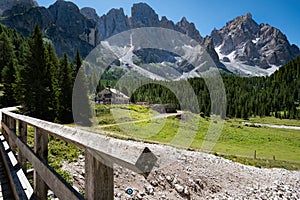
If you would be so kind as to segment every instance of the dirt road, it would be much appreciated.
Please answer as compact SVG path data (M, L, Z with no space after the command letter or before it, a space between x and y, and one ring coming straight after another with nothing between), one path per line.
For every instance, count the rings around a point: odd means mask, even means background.
M289 126L283 125L269 124L255 123L243 122L243 125L248 126L264 127L276 128L281 129L289 129L296 130L300 130L300 127L298 126Z

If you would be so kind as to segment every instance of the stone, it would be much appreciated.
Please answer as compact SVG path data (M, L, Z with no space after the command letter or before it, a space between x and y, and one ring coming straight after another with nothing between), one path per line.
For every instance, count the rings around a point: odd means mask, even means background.
M204 185L201 179L196 179L195 181L198 186L202 189L204 189Z
M160 175L159 175L158 179L161 181L165 180L164 179L164 177Z
M184 187L183 186L179 184L175 184L174 186L176 191L180 193L182 193L184 191Z
M145 185L145 190L148 195L153 195L154 193L154 189L151 185L147 185L146 187Z
M178 179L175 177L174 176L172 183L172 185L174 185L178 183Z
M173 180L171 176L168 175L167 174L166 179L168 182L172 182L172 180Z
M184 190L183 193L188 196L190 195L190 192L187 186L183 188L185 189Z
M150 180L150 184L155 187L158 186L158 182L156 180L152 180L151 182Z
M194 180L189 178L188 181L191 187L192 185L192 187L195 186L195 184Z

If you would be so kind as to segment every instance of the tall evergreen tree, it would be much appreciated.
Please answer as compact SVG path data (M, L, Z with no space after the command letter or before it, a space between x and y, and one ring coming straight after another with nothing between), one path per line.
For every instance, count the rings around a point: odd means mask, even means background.
M29 43L29 47L30 53L26 56L26 60L23 68L20 73L22 75L18 77L18 83L20 86L19 97L19 101L22 105L22 109L24 113L37 118L47 120L53 120L53 110L51 110L51 101L52 96L51 91L52 84L51 79L51 72L48 65L47 52L45 46L43 42L42 34L38 26L36 25L33 33L30 39Z
M48 44L47 49L47 67L50 71L50 75L52 86L50 89L51 97L52 95L51 101L49 101L49 107L51 111L50 113L53 115L51 118L54 119L57 117L56 114L57 105L56 92L58 90L60 90L60 88L56 87L57 80L59 76L59 61L52 45L53 44Z
M17 60L15 56L14 49L14 48L10 40L5 32L0 33L0 65L2 70L1 73L3 88L4 95L2 101L2 106L7 107L16 105L16 102L14 94L13 86L15 83L15 68L17 64Z
M73 121L72 112L72 94L73 82L72 71L68 58L67 54L64 54L64 56L60 61L59 67L58 69L57 78L55 86L56 100L56 120L59 122L66 123L70 123Z

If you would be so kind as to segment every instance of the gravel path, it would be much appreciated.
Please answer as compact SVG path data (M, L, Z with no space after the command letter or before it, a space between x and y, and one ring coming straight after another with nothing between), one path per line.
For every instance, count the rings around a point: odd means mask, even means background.
M161 145L138 143L140 142L127 141L135 145L146 145L158 156L159 160L158 164L146 179L141 175L137 174L119 166L114 166L115 199L125 200L126 199L155 199L160 200L167 199L171 200L178 199L265 199L300 199L300 171L290 171L283 169L262 169L244 165L209 154L175 149L175 148ZM63 169L69 172L73 178L74 187L79 190L82 190L84 186L84 156L80 155L77 163L63 163ZM133 189L133 194L129 195L125 193L128 188Z
M296 130L300 130L300 127L298 126L290 126L282 125L270 124L254 123L243 122L243 125L248 126L264 127L276 128L281 129L289 129Z

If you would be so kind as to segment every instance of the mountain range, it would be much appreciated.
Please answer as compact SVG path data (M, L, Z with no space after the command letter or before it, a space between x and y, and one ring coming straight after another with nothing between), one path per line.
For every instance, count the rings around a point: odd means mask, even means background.
M300 54L299 48L295 44L290 44L286 36L278 29L268 24L257 24L253 19L250 13L236 18L226 23L224 27L218 30L214 29L209 36L202 37L194 24L189 22L184 16L179 22L175 23L164 16L160 19L157 13L148 5L144 3L137 3L132 5L130 17L124 14L123 9L112 9L105 15L99 16L93 8L85 8L79 9L74 3L61 0L57 1L48 8L38 6L37 3L31 0L1 0L0 7L1 23L11 28L15 28L25 36L29 36L35 25L39 25L45 37L50 40L55 48L57 54L61 56L66 52L72 58L77 48L84 57L102 41L114 35L130 29L144 27L160 27L178 31L192 38L201 44L206 50L212 59L218 67L235 74L242 76L263 76L271 74L281 66L287 63ZM155 62L140 52L138 54L144 62ZM165 57L166 52L159 52L155 51L156 57ZM181 71L186 72L192 69L188 68ZM160 63L163 59L154 60Z

